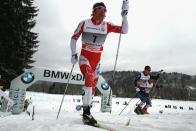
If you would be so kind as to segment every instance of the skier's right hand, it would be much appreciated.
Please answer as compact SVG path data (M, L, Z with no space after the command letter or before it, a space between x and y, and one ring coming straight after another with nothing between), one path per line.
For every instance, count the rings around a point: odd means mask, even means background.
M76 52L75 54L73 54L71 58L71 62L73 65L77 63L78 59L78 56Z
M161 69L159 72L158 70L158 74L160 74L165 70Z
M122 9L121 13L122 17L123 17L127 16L129 8L129 0L123 0Z

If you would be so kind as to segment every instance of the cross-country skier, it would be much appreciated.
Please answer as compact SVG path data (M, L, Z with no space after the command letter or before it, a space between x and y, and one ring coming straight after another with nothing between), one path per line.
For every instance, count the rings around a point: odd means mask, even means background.
M30 112L28 110L29 105L32 104L31 98L29 99L25 99L24 103L24 107L23 112L26 112L30 117Z
M76 64L78 60L78 55L76 51L76 43L81 34L82 34L82 46L81 53L79 59L79 64L81 72L83 75L85 80L85 84L83 88L82 94L83 108L83 120L84 124L95 126L97 125L97 122L93 117L90 111L90 106L92 102L92 98L95 92L95 90L98 79L100 63L101 54L103 50L103 45L107 36L110 32L126 34L128 31L128 26L127 15L129 7L128 3L130 2L128 0L124 0L122 5L122 9L121 13L122 17L122 26L117 26L111 23L104 21L104 19L106 15L107 10L105 5L103 2L99 2L94 4L92 10L91 18L81 21L75 31L71 39L70 45L71 47L71 62L72 64Z
M157 81L159 77L159 73L155 76L150 75L151 70L150 66L145 66L144 71L139 74L136 78L134 82L134 83L136 90L136 96L140 98L141 101L135 109L134 112L137 114L150 114L147 111L147 110L151 105L151 99L149 94L156 81Z

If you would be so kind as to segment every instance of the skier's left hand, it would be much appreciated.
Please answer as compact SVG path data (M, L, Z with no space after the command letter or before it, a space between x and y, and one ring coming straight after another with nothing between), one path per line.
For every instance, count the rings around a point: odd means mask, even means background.
M122 9L121 13L122 17L123 17L127 16L129 8L129 0L123 0Z

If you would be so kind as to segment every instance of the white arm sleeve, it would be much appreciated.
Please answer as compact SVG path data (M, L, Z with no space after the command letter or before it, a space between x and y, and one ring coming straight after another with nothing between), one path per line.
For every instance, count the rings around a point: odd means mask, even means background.
M128 32L128 23L127 16L123 16L125 17L122 17L122 32L123 34L127 34Z
M76 54L76 44L77 40L71 39L70 45L71 49L71 55Z
M82 32L81 29L82 31L83 26L85 21L81 21L78 26L74 32L74 33L70 42L71 52L72 55L77 53L76 50L76 45L77 41L80 36Z

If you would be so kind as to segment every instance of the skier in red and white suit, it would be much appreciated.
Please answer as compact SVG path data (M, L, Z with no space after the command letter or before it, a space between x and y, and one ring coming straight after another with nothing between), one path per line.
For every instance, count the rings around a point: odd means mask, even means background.
M98 79L100 63L101 54L103 50L103 45L107 36L110 32L126 34L128 32L128 28L127 15L129 6L128 5L129 1L128 0L124 0L122 6L122 13L121 11L122 19L122 26L118 26L114 25L111 23L103 21L105 17L105 15L107 11L105 4L103 2L95 3L93 6L92 14L92 18L90 19L84 20L80 22L71 39L70 43L72 56L71 60L72 64L76 64L78 60L78 58L76 50L76 43L81 34L82 34L82 45L81 54L79 58L79 63L80 69L85 79L85 84L83 88L82 96L83 102L83 120L85 120L85 123L94 125L93 124L97 123L95 119L92 116L90 112L90 106L92 102L92 97L95 93L95 89Z

